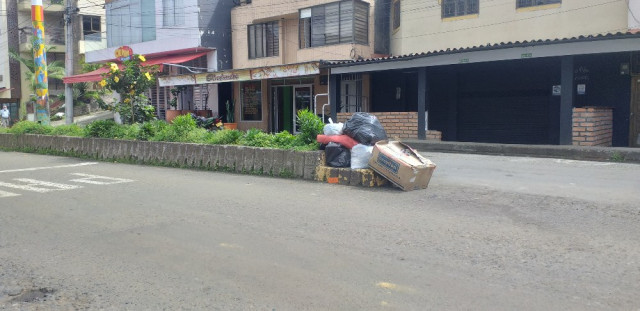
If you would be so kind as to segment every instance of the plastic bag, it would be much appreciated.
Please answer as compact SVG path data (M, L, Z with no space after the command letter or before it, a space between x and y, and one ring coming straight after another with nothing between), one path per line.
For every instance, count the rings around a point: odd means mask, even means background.
M369 146L361 144L358 144L351 149L351 163L350 165L351 169L361 169L368 168L369 161L372 156L373 146Z
M325 148L326 165L332 167L350 167L351 157L349 149L337 143L330 142Z
M330 117L329 120L329 124L326 124L323 129L324 135L330 136L331 135L342 135L343 133L342 128L343 130L343 123L333 123L332 119Z
M326 124L323 129L324 135L329 135L327 136L334 135L342 135L343 131L343 123L329 123L331 124Z
M378 141L387 139L386 132L377 118L373 115L367 113L359 112L356 113L344 124L343 133L351 137L360 143L371 146L375 144Z

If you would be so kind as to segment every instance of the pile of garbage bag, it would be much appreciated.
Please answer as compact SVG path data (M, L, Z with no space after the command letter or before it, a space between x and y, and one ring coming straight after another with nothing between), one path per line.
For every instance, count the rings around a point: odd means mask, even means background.
M386 132L379 121L376 116L367 113L359 112L354 114L351 118L344 123L334 123L329 119L330 123L325 125L323 131L324 135L318 135L317 141L325 147L326 165L333 167L349 167L352 169L360 169L367 168L369 160L372 154L373 146L376 142L387 139Z

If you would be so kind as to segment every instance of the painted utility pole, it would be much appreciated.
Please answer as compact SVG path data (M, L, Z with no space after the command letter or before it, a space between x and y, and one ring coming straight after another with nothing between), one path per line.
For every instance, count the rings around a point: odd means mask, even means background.
M66 46L65 55L65 76L72 76L74 73L74 47L75 43L73 30L74 26L73 17L76 11L73 7L73 0L66 0L65 17L66 33L65 48ZM72 83L65 83L65 124L72 124L74 116L73 113L73 98Z
M34 35L35 39L33 45L33 51L35 67L36 91L37 101L36 99L35 114L35 118L36 122L47 125L50 123L49 107L48 96L49 98L48 89L47 64L46 60L45 41L44 13L43 11L42 0L31 0L31 6L32 20L34 31Z

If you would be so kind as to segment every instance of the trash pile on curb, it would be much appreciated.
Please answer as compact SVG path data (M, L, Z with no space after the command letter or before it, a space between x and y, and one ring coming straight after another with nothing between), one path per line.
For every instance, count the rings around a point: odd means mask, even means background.
M324 127L324 135L318 135L317 140L323 147L325 151L325 166L336 168L349 168L353 170L371 169L404 191L423 189L427 187L436 165L428 159L424 158L411 147L398 141L389 141L386 133L376 116L365 113L357 112L343 124L331 122Z

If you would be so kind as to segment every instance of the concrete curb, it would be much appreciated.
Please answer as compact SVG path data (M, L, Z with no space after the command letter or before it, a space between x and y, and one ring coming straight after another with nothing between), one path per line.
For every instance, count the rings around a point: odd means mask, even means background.
M447 142L403 139L405 140L401 140L419 151L425 152L463 153L512 156L522 156L552 158L593 161L605 161L635 163L640 163L640 148L600 147L566 146L542 145L493 144L487 143Z
M249 174L273 176L311 180L316 180L316 167L324 165L324 151L299 151L263 148L227 145L210 145L183 143L137 141L59 136L0 134L0 148L17 151L49 153L58 155L88 157L108 161L118 161L174 167L181 167Z

